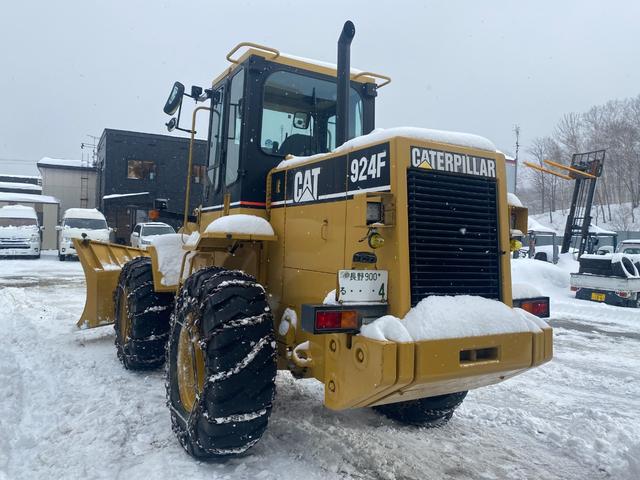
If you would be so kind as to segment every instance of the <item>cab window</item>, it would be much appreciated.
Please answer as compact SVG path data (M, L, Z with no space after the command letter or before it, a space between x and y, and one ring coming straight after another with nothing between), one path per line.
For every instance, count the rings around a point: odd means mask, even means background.
M243 104L244 70L241 70L232 78L229 93L229 117L227 139L226 157L225 180L227 186L233 183L238 179L241 139L243 120L242 116Z
M265 153L281 156L289 154L300 156L326 152L335 148L335 124L337 89L335 81L324 80L284 71L279 71L271 74L264 83L263 104L260 146ZM352 88L350 92L349 132L351 138L363 135L362 100L357 91Z
M220 166L221 162L222 138L223 113L224 105L224 86L215 91L213 95L212 108L210 119L210 145L207 176L208 176L209 183L212 187L213 191L217 191L220 184Z

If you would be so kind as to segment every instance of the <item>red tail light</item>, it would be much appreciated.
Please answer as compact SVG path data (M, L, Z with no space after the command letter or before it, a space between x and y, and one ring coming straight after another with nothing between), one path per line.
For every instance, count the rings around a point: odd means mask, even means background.
M315 321L315 329L326 331L353 330L358 328L358 319L357 312L353 310L322 310L316 312Z
M549 317L549 303L548 299L538 299L536 300L525 301L521 303L520 307L530 313L539 317Z

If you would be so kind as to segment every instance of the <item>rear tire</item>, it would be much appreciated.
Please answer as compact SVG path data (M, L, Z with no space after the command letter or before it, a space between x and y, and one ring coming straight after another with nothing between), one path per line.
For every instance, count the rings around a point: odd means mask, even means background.
M58 257L61 262L66 260L66 259L65 255L59 254Z
M151 261L149 257L138 257L126 263L122 269L117 286L114 292L116 345L118 357L126 369L148 369L155 368L163 364L165 359L165 346L168 338L171 312L173 308L174 297L173 293L159 293L154 291Z
M167 353L167 395L173 429L182 445L189 454L197 458L210 458L239 455L257 443L266 429L275 393L276 364L273 319L263 288L252 277L241 272L211 267L197 271L186 280L176 301Z
M467 390L462 392L395 403L382 405L373 407L375 410L391 419L404 424L433 428L442 426L448 422L452 417L455 410L463 401L467 394Z

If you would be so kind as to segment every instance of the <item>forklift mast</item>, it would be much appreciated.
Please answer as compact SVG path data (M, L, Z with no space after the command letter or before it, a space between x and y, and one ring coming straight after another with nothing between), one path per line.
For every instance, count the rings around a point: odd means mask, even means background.
M597 179L601 176L605 155L605 149L584 153L577 153L573 155L570 169L567 175L576 180L569 214L567 218L561 253L568 253L573 237L578 237L578 257L582 256L586 249L592 217L591 211Z

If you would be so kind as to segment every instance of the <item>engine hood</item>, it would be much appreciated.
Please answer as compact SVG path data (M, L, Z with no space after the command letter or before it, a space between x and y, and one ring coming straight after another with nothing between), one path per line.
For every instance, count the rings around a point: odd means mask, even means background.
M30 238L34 234L39 233L39 230L37 226L23 226L21 227L0 227L0 238L14 238L18 239L25 238Z

